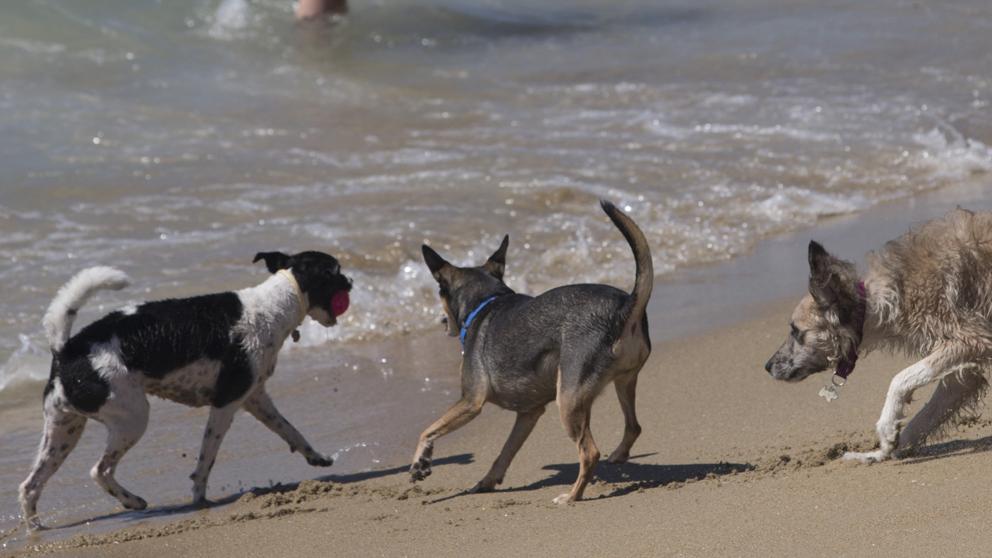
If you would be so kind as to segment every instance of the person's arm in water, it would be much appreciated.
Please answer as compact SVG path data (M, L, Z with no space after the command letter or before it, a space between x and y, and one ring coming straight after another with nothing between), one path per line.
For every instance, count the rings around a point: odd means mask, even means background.
M327 13L336 14L343 14L347 12L347 0L297 0L295 7L295 14L298 20L311 19Z

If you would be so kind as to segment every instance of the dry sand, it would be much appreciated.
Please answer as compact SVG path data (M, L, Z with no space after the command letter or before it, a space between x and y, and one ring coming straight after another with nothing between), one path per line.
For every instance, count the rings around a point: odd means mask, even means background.
M602 462L585 501L564 507L550 503L576 478L576 451L564 434L553 405L515 460L500 491L482 495L461 494L484 474L510 430L513 414L490 406L473 423L436 444L434 474L423 483L409 484L405 464L332 482L305 481L296 486L244 495L239 500L172 521L150 520L119 532L40 543L28 552L72 556L435 556L839 556L869 553L881 555L980 555L992 545L992 533L980 527L992 522L989 500L990 422L978 419L913 458L870 466L845 463L836 458L846 448L867 449L875 443L870 433L891 376L908 361L879 354L863 359L839 400L829 404L816 396L826 377L818 375L798 385L772 381L760 367L784 337L791 300L766 306L749 321L700 336L658 344L639 381L639 417L644 429L630 463L618 466ZM622 418L613 393L608 390L594 406L593 431L604 456L621 439Z

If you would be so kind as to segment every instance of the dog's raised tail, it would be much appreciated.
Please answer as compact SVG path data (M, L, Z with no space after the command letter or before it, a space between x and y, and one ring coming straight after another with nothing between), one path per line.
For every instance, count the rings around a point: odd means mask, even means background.
M73 322L78 311L90 297L100 290L119 290L129 285L130 281L127 275L121 271L107 266L98 266L82 270L61 287L49 306L43 318L43 324L52 352L58 354L69 338Z
M634 319L639 320L643 316L653 289L653 263L649 245L641 230L633 220L612 203L606 200L601 200L600 203L602 208L626 239L632 249L636 265L635 281L630 298L625 309L627 323Z

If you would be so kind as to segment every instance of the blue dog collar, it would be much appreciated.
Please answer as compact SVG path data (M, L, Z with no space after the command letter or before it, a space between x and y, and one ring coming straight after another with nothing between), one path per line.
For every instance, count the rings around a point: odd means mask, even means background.
M492 296L481 303L469 314L461 328L459 338L462 345L464 347L466 337L468 329L477 315L490 303L498 297Z

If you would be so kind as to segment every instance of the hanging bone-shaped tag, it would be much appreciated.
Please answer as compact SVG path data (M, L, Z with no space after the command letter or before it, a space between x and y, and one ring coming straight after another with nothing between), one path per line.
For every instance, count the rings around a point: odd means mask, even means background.
M846 379L840 375L834 374L830 379L829 383L819 391L818 395L823 398L828 402L838 399L840 394L840 388L846 383Z
M828 403L839 398L839 393L836 387L832 383L823 387L818 393L819 396L824 398Z

